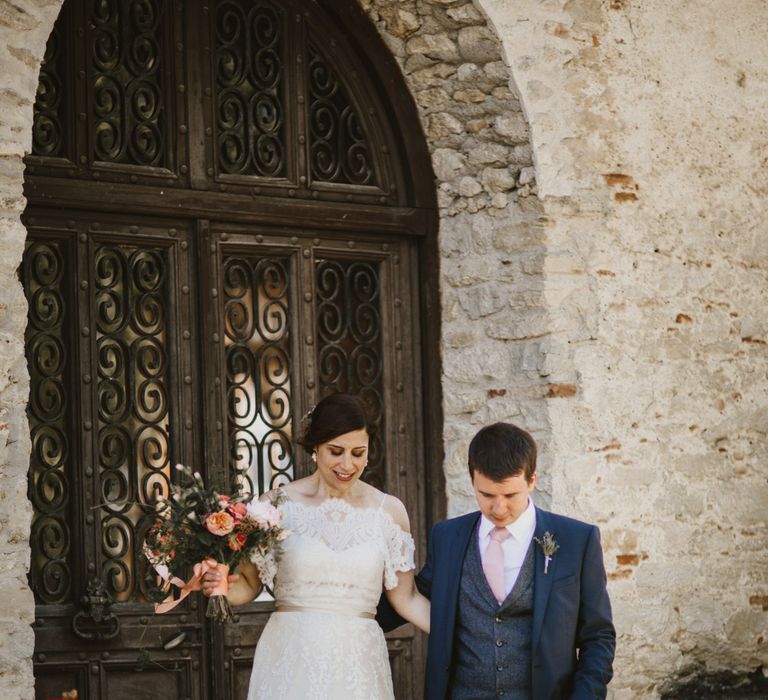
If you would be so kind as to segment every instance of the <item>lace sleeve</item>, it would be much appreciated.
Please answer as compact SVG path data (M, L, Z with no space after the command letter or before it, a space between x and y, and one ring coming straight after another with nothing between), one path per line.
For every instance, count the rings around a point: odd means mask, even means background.
M256 566L261 582L271 592L274 588L274 580L277 573L278 563L274 549L270 549L264 552L256 548L251 555L250 560Z
M384 573L384 585L387 590L395 589L398 584L397 572L405 572L413 570L415 566L414 558L415 546L412 535L402 529L394 523L390 523L386 533L386 550Z

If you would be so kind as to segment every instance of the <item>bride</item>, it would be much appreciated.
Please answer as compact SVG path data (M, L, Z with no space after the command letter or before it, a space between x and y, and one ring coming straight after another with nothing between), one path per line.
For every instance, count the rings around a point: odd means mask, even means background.
M267 623L255 653L247 700L390 700L394 697L386 643L381 629L374 618L382 587L395 611L424 631L429 632L429 601L417 591L414 579L414 545L405 508L398 498L385 494L359 479L367 463L369 440L375 428L360 397L335 393L325 398L311 411L305 431L298 441L317 465L313 475L280 487L283 497L279 507L286 517L282 526L292 533L283 543L283 553L278 562L264 557L239 566L239 575L230 576L229 601L237 606L255 599L264 583L275 591L276 609ZM221 579L215 570L204 574L203 593L209 596ZM275 492L268 492L261 499L270 499Z

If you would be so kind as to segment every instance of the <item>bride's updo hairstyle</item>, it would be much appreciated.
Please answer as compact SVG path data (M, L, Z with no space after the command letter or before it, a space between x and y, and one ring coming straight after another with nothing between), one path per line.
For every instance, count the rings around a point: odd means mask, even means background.
M305 419L305 425L297 441L310 455L318 446L346 433L362 429L366 430L370 439L375 435L377 427L364 402L359 396L343 393L336 393L323 398L307 415Z

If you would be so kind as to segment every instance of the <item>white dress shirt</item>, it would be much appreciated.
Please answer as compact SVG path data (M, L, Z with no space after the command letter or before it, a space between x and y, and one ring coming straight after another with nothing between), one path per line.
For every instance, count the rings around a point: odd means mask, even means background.
M525 511L512 523L505 527L511 535L502 544L504 555L504 571L505 597L512 590L518 577L534 534L536 523L535 509L530 497ZM490 541L490 533L496 526L485 516L481 514L478 536L478 542L482 560L484 561L486 549Z

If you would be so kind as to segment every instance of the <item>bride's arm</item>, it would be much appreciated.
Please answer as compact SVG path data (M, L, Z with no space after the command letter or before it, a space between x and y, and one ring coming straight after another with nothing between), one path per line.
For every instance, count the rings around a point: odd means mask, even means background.
M390 604L401 617L412 623L425 632L429 633L430 625L430 601L418 591L415 581L415 570L405 571L397 570L397 587L386 589L385 593ZM408 534L410 541L410 526L407 511L400 500L389 495L385 502L385 508L396 524L403 532Z
M429 633L430 629L430 601L423 596L416 588L414 570L407 572L397 572L398 582L397 587L386 591L386 595L389 602L399 615L415 625L424 632Z
M261 584L256 566L248 561L243 561L238 568L238 574L228 575L229 585L227 597L230 603L235 606L242 605L251 601L258 595L261 589ZM222 577L220 572L214 569L206 572L202 579L202 593L209 598L221 581Z

